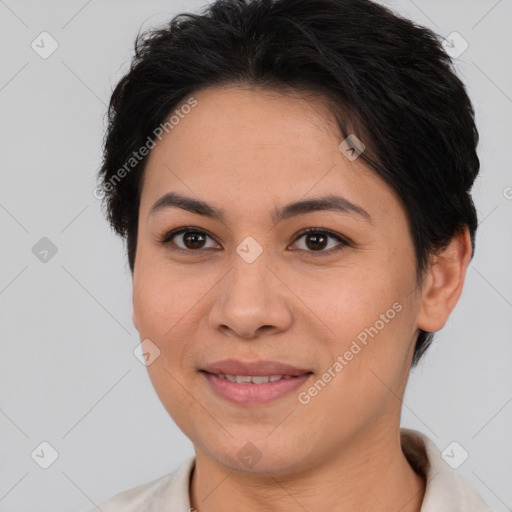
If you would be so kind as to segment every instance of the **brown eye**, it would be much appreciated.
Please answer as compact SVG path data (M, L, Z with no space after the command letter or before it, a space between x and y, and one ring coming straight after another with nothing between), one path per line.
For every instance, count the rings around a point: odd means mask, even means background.
M325 248L327 244L328 238L325 234L321 233L313 233L311 234L306 234L305 237L307 247L313 250L320 250Z
M303 231L296 240L296 245L299 240L303 239L302 247L298 247L299 250L314 253L329 254L350 245L350 243L338 234L323 229L309 228ZM337 243L330 243L330 239L336 241Z
M182 240L185 246L190 249L198 249L203 247L206 238L203 234L195 232L187 231L182 236Z
M199 251L203 249L218 248L219 246L215 243L213 247L206 245L208 239L213 240L204 230L195 229L188 227L190 228L181 228L168 233L159 241L164 245L172 245L173 250L181 251L185 252L189 251Z

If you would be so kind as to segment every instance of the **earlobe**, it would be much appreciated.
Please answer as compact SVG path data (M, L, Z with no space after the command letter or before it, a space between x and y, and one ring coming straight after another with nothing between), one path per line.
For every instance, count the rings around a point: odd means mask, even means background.
M428 332L434 332L440 330L445 324L461 295L468 265L471 259L472 245L468 227L466 226L463 231L454 236L450 242L438 255L434 256L427 276L423 282L421 305L418 318L418 328Z

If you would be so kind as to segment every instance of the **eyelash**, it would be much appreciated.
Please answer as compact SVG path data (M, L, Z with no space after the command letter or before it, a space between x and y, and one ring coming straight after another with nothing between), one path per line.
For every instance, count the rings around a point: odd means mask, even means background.
M330 230L323 228L306 228L298 233L293 243L295 243L303 236L311 233L323 235L333 238L339 243L339 245L326 251L327 250L322 250L316 251L299 249L299 251L306 252L316 256L327 256L353 245L349 240ZM196 234L205 235L213 240L213 238L207 232L202 229L191 226L178 228L167 233L157 241L162 245L168 246L173 238L181 234L189 232ZM195 252L203 252L207 249L183 249L175 245L170 249L176 252L189 254Z

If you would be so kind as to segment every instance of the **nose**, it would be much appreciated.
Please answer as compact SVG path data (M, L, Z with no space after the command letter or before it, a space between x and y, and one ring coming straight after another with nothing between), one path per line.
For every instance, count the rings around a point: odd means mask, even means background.
M291 301L291 292L268 265L268 259L262 254L254 261L249 263L237 255L234 258L234 263L231 271L222 279L217 288L217 294L210 313L209 324L211 328L222 331L229 336L250 339L256 338L262 333L281 332L289 328L293 320Z

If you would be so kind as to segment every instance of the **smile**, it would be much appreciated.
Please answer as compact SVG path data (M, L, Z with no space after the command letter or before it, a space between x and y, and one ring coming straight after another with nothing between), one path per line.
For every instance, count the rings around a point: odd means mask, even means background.
M200 373L204 376L209 388L216 396L233 404L240 406L251 406L264 405L291 396L296 397L292 393L305 383L314 374L310 372L295 376L287 375L260 375L256 376L246 375L216 374L201 371Z
M247 384L251 383L256 384L261 384L269 382L273 382L278 381L282 379L287 379L296 378L295 376L287 375L279 375L261 376L239 375L215 374L218 378L225 379L231 382L235 382L241 384Z

